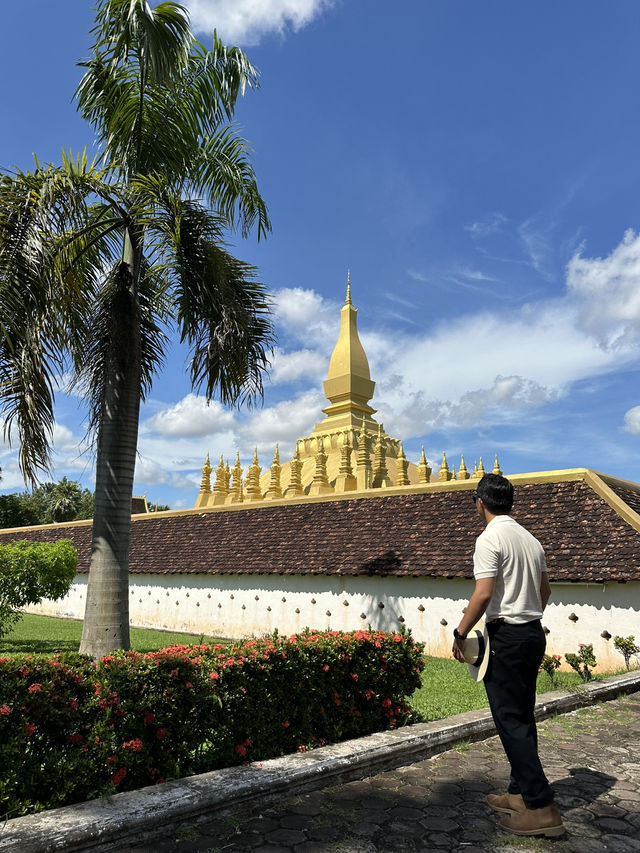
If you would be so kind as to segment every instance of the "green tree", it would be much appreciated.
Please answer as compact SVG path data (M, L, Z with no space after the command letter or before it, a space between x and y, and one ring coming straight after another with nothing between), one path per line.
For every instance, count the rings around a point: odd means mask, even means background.
M156 503L157 504L149 504L149 512L162 512L170 510L171 508L169 505Z
M257 73L240 49L224 47L214 33L211 51L193 39L185 9L173 2L162 2L152 9L144 0L100 0L97 6L93 48L76 95L79 110L94 129L102 153L100 162L64 153L60 167L37 165L34 171L3 174L0 181L0 383L6 430L19 438L19 460L27 481L49 465L53 410L53 378L69 367L89 403L89 427L96 441L96 479L92 550L81 651L96 657L129 645L128 604L128 565L131 499L139 421L139 408L164 357L168 328L177 328L180 340L191 348L190 377L193 387L228 404L252 402L262 394L262 380L273 338L266 289L254 279L254 268L234 258L224 244L226 229L239 227L245 237L255 228L260 239L270 228L266 207L258 191L247 145L231 122L238 94L257 84Z
M18 495L14 494L0 495L0 529L29 526L39 523L39 519L34 510Z
M28 605L37 603L44 597L55 600L66 595L75 576L77 564L77 554L70 540L64 539L54 543L32 543L25 541L16 542L10 545L0 545L0 638L7 634L21 617L20 609Z

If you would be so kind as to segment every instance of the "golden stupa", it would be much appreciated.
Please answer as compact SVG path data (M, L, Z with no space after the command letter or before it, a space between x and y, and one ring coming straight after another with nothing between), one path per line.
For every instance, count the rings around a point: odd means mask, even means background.
M470 474L462 456L458 472L449 468L444 452L439 472L434 475L426 459L423 447L418 466L407 460L400 440L389 436L373 416L376 411L369 405L376 383L371 379L368 361L357 331L357 311L352 302L350 280L348 275L345 303L341 310L339 335L329 363L328 376L323 385L329 405L322 410L326 416L317 423L309 436L297 440L293 458L281 463L277 444L271 465L265 469L260 465L256 448L244 480L238 452L233 468L221 457L215 472L215 485L211 487L212 466L207 455L202 471L202 480L195 507L290 498L422 484L433 481L464 480L484 474L482 459ZM496 456L494 472L501 473Z

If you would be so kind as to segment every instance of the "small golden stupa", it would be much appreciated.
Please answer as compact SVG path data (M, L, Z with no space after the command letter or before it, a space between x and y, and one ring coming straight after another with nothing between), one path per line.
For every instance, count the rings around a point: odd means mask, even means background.
M341 310L339 335L329 363L328 376L322 385L329 404L323 411L326 416L317 423L309 436L297 440L293 458L281 464L278 445L275 449L272 463L267 470L260 466L256 449L244 480L238 452L232 470L222 456L215 472L215 486L211 487L212 466L207 455L202 471L202 480L195 507L268 500L273 500L424 484L457 479L464 480L484 474L482 459L470 475L462 457L457 475L454 469L450 469L444 453L439 471L434 475L426 459L423 447L418 466L407 460L400 440L389 436L373 416L376 411L369 405L376 383L371 379L368 361L357 331L357 310L352 304L350 278L348 274L345 304ZM493 471L500 472L497 457Z

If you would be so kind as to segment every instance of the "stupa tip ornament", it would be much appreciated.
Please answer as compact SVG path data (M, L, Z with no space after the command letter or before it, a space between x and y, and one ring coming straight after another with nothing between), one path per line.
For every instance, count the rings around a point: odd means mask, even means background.
M272 464L262 472L256 446L243 484L239 452L232 472L221 456L213 489L211 483L211 467L208 454L202 470L202 483L194 506L201 507L271 500L303 499L309 496L325 496L387 488L405 488L447 486L449 481L475 479L485 473L481 458L470 475L462 456L457 475L454 467L450 467L443 451L440 469L434 473L423 448L417 465L408 461L399 439L390 437L373 416L377 411L370 406L376 384L371 378L368 360L358 334L356 309L352 300L350 272L348 270L344 305L340 310L340 329L329 363L327 377L323 385L328 404L323 410L325 417L317 423L310 435L296 440L293 458L280 464L280 444L276 444ZM500 467L496 455L494 471Z

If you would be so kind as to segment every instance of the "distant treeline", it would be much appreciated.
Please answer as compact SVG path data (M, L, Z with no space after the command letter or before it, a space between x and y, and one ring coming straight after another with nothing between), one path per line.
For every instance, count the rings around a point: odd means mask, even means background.
M58 483L51 482L45 483L31 491L0 495L0 529L89 519L93 518L94 504L94 494L77 482L63 477ZM149 505L150 511L162 511L171 508L166 505Z

